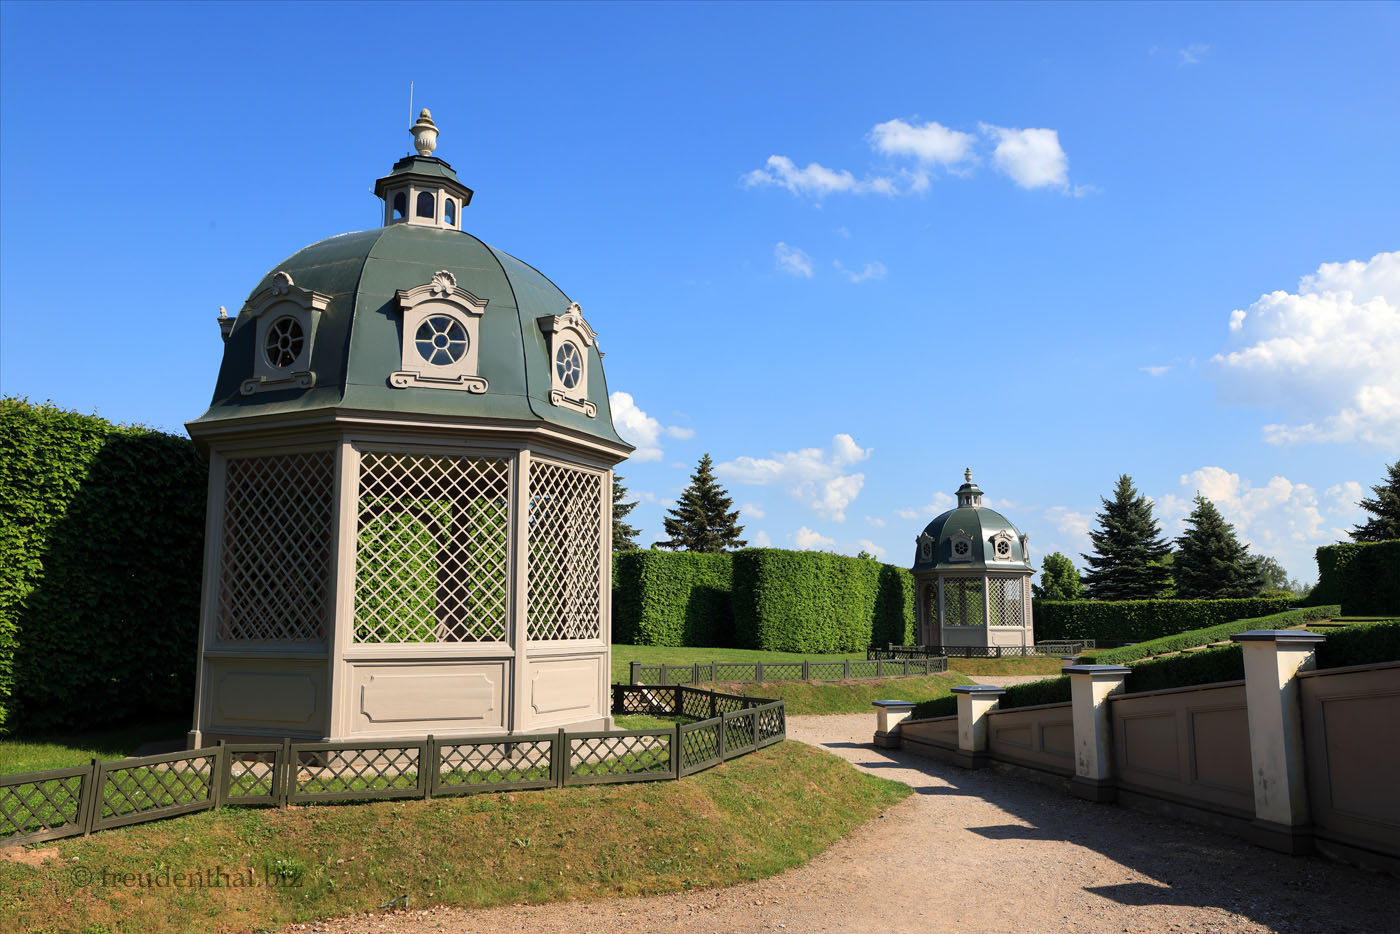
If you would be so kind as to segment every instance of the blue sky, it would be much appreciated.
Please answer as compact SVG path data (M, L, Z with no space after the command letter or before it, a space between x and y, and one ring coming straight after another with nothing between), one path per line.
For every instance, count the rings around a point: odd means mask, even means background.
M946 507L967 465L993 504L1031 535L1033 555L1088 550L1084 533L1119 473L1130 473L1174 536L1196 490L1211 497L1251 544L1303 580L1316 578L1311 552L1357 522L1356 500L1400 454L1400 65L1400 7L1395 4L1110 4L118 5L5 2L0 8L0 391L176 431L208 404L221 348L213 318L221 304L236 312L259 277L308 242L380 223L371 183L409 149L409 81L442 128L438 151L477 192L463 227L542 269L580 304L601 339L618 428L640 448L618 471L642 504L634 515L648 542L703 451L712 454L753 543L874 553L907 564L922 524Z

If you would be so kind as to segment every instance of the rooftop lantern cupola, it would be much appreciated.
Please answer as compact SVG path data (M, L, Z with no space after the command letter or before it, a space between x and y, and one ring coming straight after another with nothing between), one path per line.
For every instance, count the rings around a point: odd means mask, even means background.
M957 491L958 507L980 508L982 504L982 491L972 480L970 468L966 468L964 474L965 482Z
M437 145L438 129L428 109L424 108L409 131L413 136L416 155L409 155L395 163L390 174L376 181L374 193L385 202L384 225L405 224L455 230L461 230L461 212L471 201L473 191L462 184L449 163L432 155Z

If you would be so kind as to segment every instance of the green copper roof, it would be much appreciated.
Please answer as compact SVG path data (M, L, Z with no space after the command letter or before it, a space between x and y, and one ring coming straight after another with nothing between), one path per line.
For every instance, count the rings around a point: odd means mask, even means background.
M378 197L383 197L385 188L402 177L412 176L446 180L465 193L464 200L469 203L472 192L462 183L449 163L433 156L409 155L397 161L388 175L376 180L374 192Z
M309 365L317 378L314 388L264 390L249 396L240 395L240 383L254 374L254 320L240 314L227 341L211 407L191 427L256 415L340 408L390 413L552 423L625 447L612 424L605 378L597 345L588 348L588 397L597 407L596 418L549 402L551 375L547 341L536 319L565 313L571 300L536 269L464 232L398 223L388 227L342 235L310 245L277 265L249 292L251 297L270 285L275 271L287 271L296 285L331 297L315 333ZM387 379L401 364L400 328L395 293L429 283L437 270L452 272L458 286L489 302L480 323L478 373L489 382L487 393L416 387L392 388ZM417 162L441 162L427 157L410 157Z
M1023 570L1028 566L1022 536L1013 523L997 512L984 506L963 506L944 513L929 522L916 545L914 570L951 570L956 569L989 570ZM953 546L958 532L963 532L972 539L970 560L953 561ZM1006 531L1012 536L1010 554L1003 559L995 559L991 538L1001 531ZM933 541L932 558L923 558L922 541L925 535Z

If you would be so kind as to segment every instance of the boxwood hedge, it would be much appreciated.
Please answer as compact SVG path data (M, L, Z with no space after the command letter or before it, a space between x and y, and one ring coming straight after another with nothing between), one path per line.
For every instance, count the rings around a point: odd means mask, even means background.
M132 719L188 714L192 709L207 467L188 439L12 398L0 399L0 730L31 732L97 727Z
M1091 639L1113 642L1140 642L1242 619L1270 615L1287 609L1295 602L1291 597L1211 600L1061 601L1035 601L1033 610L1036 638L1040 641Z
M905 569L872 560L825 553L771 549L750 549L734 553L734 622L736 647L815 654L862 650L876 643L910 644L914 630L914 588L912 575Z
M1346 543L1320 547L1316 554L1319 571L1319 583L1308 596L1309 604L1340 604L1345 615L1381 615L1400 614L1400 540L1371 543Z
M1341 609L1335 605L1294 609L1262 617L1238 620L1114 649L1095 651L1082 656L1082 663L1109 664L1124 664L1158 655L1199 647L1226 640L1235 633L1256 629L1265 630L1284 629L1303 623L1339 615Z

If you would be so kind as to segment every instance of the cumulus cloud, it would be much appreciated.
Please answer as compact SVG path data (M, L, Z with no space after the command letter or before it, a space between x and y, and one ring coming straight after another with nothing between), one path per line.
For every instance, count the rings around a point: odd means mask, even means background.
M869 515L865 515L865 521L871 525L878 528L881 527L885 527L887 524L886 520Z
M1001 127L984 123L979 125L982 132L996 142L992 156L994 165L1022 188L1031 189L1051 186L1068 187L1068 158L1060 144L1057 130L1041 128L1022 129Z
M923 517L932 518L952 508L956 499L950 494L940 491L935 492L929 503L923 506L913 507L902 507L894 509L894 513L899 519L912 520Z
M879 559L883 559L887 553L885 549L878 545L867 539L860 539L858 543L862 549Z
M811 257L800 248L792 247L784 242L778 242L774 251L775 265L778 270L795 276L811 279L815 273Z
M876 150L887 155L911 156L923 163L933 165L953 166L971 159L976 138L973 134L951 129L932 120L919 126L896 118L876 125L870 133L871 143Z
M638 462L661 461L664 453L658 442L663 432L669 436L682 439L695 436L693 429L671 426L663 427L659 421L638 407L633 397L628 392L614 391L609 397L611 411L616 428L621 437L636 448L629 460ZM673 465L683 467L687 465Z
M762 548L772 547L772 539L766 531L759 530L753 534L749 540L749 547Z
M833 438L830 450L811 448L773 454L765 458L742 456L715 466L716 475L729 482L763 486L770 485L782 487L791 495L824 517L840 522L845 520L845 509L859 495L865 479L863 473L849 472L848 468L869 458L873 449L862 449L849 434L838 434Z
M664 431L667 436L680 440L689 440L695 436L695 430L692 428L677 426L665 426Z
M1191 65L1198 64L1204 56L1209 50L1209 45L1204 43L1194 42L1178 50L1181 65Z
M742 503L739 508L741 513L747 518L761 519L766 517L766 511L760 504L752 503Z
M1400 288L1400 251L1376 254L1370 260L1322 264L1316 273L1301 278L1297 292L1276 291L1264 294L1247 309L1234 309L1228 321L1235 348L1212 357L1224 396L1232 401L1280 407L1289 421L1264 426L1263 438L1273 444L1359 442L1392 447L1400 445Z
M835 193L877 194L890 195L898 193L899 185L895 177L879 176L857 179L849 170L832 169L815 162L810 163L805 167L798 167L792 159L779 155L771 155L762 169L753 170L742 177L743 184L747 187L777 186L799 196L820 198Z
M1159 377L1170 371L1172 367L1168 365L1155 365L1151 366L1145 366L1137 368L1142 372L1144 372L1154 377Z
M834 267L853 283L858 283L872 279L884 279L887 273L887 267L881 262L877 260L870 263L866 263L859 272L846 268L838 259L833 262Z
M817 550L831 547L835 544L835 540L820 534L804 525L791 535L797 550Z

